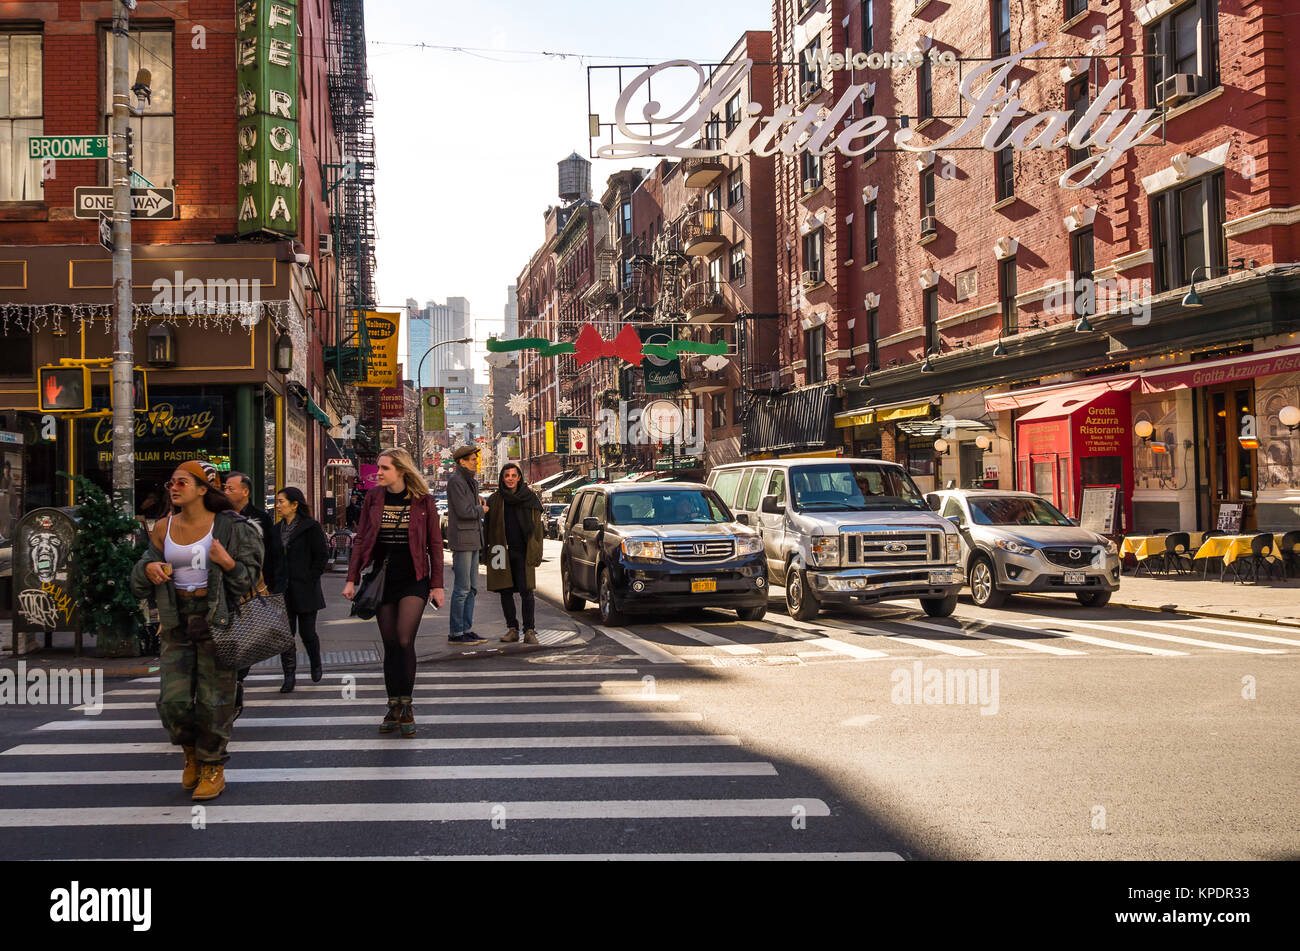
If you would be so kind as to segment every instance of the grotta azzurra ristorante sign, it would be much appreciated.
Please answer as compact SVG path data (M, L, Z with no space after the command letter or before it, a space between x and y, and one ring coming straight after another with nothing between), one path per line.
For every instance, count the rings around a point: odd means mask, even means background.
M626 139L601 145L594 153L601 158L624 159L646 156L697 157L812 153L857 156L888 145L914 153L961 147L981 147L992 152L1011 146L1018 150L1091 149L1090 154L1060 175L1061 188L1081 188L1095 183L1131 148L1151 138L1160 128L1156 110L1118 108L1126 84L1116 77L1101 85L1087 109L1080 115L1068 110L1027 111L1022 79L1010 79L1022 61L1047 45L1039 42L1022 51L974 66L958 83L966 114L949 122L947 134L931 140L906 125L890 130L890 117L875 115L853 117L853 104L869 96L867 83L851 83L833 106L815 101L801 107L793 102L780 105L767 117L758 103L750 103L731 132L714 147L703 147L706 126L746 79L755 61L744 59L709 72L691 60L672 60L647 68L624 85L615 105L613 133ZM655 76L670 70L695 71L696 88L689 96L665 104L649 93ZM836 54L824 68L844 68L858 57ZM629 117L628 112L639 104L641 115ZM652 87L658 94L665 84L662 79Z
M299 137L297 0L242 0L236 5L237 51L238 234L263 232L287 235L297 235Z

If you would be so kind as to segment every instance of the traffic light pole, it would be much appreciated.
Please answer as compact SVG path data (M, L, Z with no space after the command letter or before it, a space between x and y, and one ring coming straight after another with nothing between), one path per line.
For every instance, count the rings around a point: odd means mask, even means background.
M128 7L126 0L114 0L112 102L110 164L113 193L113 276L116 340L112 361L112 473L113 493L118 506L129 513L135 512L133 494L135 477L134 422L132 382L133 358L133 311L131 233L132 204L128 150L130 80L129 76Z

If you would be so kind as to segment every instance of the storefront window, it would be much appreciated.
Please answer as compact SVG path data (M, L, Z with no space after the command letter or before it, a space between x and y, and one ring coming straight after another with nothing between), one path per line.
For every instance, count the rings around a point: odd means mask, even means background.
M276 448L278 435L277 418L277 395L272 391L265 388L263 398L263 484L270 503L268 510L273 503L275 487L278 483L277 460Z

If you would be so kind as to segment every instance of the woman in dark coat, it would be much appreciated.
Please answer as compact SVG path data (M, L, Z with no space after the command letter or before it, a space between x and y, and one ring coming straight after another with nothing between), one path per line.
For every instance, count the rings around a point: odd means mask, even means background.
M485 525L485 550L481 559L487 570L487 590L499 592L508 631L500 640L508 643L520 641L519 627L514 598L516 592L520 595L524 629L523 643L538 644L535 626L535 568L542 560L544 530L541 501L533 490L525 484L520 466L508 462L501 470L497 491L489 497Z
M276 495L275 508L282 545L278 587L283 587L291 632L296 632L301 638L310 660L312 682L319 682L322 678L320 642L315 629L317 612L326 606L320 580L327 563L327 543L323 528L311 517L304 494L298 488L290 486L283 489ZM280 655L285 678L280 692L292 692L296 683L296 644Z

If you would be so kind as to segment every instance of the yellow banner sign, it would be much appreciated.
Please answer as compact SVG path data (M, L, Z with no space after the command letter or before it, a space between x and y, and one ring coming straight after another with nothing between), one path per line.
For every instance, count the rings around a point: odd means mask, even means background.
M370 342L370 353L365 362L365 380L356 384L366 387L391 387L399 385L397 377L398 332L400 316L398 312L367 312L363 313Z

